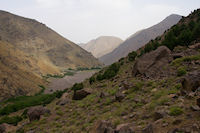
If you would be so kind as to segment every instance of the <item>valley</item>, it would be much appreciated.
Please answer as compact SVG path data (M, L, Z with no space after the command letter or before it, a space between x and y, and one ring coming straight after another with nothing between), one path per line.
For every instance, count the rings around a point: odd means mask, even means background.
M172 14L157 24L145 29L139 31L133 34L124 40L114 36L101 36L86 43L82 43L78 45L62 36L42 23L33 19L23 17L4 11L0 11L0 133L200 133L200 9L196 9L187 16L183 16ZM84 18L93 14L86 14Z

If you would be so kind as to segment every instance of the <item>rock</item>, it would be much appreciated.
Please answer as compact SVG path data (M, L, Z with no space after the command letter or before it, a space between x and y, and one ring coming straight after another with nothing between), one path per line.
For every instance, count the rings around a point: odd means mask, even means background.
M124 95L123 93L119 91L119 93L118 91L115 95L116 102L117 101L121 102L125 97L125 93Z
M48 114L50 114L50 110L44 107L40 106L35 106L37 107L32 107L28 109L27 115L30 121L39 120L41 115Z
M66 104L70 103L72 101L68 98L64 99L62 99L57 102L56 105L64 106Z
M173 125L177 125L181 123L183 121L181 119L177 119L172 122Z
M91 133L114 133L114 129L112 127L111 123L107 121L100 121L96 123L94 127L94 128Z
M130 86L128 82L127 81L123 81L125 82L122 82L122 84L124 88L125 90L126 88L126 90L130 88Z
M200 108L200 99L199 97L196 101L196 103Z
M193 92L197 90L198 88L199 86L200 88L200 78L199 74L200 76L200 71L193 71L195 72L188 73L183 79L182 83L182 87L181 92L184 94L188 94L193 91Z
M132 74L134 77L138 75L143 75L144 77L153 78L159 78L164 77L170 74L170 70L169 69L165 69L163 68L167 68L168 64L173 60L171 55L171 51L165 46L160 46L160 47L156 49L156 50L149 53L145 54L137 60L135 64L134 65L133 69Z
M151 124L150 123L147 127L142 130L142 133L154 133L153 129L153 125Z
M4 133L13 132L15 129L16 131L16 126L15 126L5 123L1 124L0 125L0 133Z
M133 126L132 128L133 124L129 123L125 123L127 124L121 124L116 127L115 133L134 133Z
M5 125L3 124L1 124L0 127L0 133L5 133L6 129Z
M178 96L177 94L169 94L168 97L171 98L175 99L179 97Z
M191 45L190 44L189 48L194 49L200 49L200 43L195 43L197 44Z
M193 111L200 111L200 107L196 105L193 105L189 108Z
M108 93L102 92L101 92L99 96L100 98L104 98L108 96Z
M162 111L156 111L153 115L154 122L155 121L165 117L167 114L165 111L161 110Z
M87 96L91 94L91 89L85 88L81 90L77 90L74 94L73 96L73 100L81 100Z

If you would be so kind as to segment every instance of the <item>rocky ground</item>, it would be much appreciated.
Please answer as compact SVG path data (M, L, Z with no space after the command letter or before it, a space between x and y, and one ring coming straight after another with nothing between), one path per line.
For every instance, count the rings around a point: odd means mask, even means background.
M23 129L24 132L41 132L52 133L56 132L63 133L82 133L86 132L95 133L200 133L200 121L199 117L200 113L200 102L199 98L200 92L200 59L199 44L190 48L181 47L177 47L174 51L170 51L168 48L163 46L139 58L132 62L126 58L118 62L121 64L120 69L117 75L109 80L96 81L91 85L89 84L89 80L84 81L84 89L77 91L76 96L80 100L73 100L74 96L73 91L69 90L59 99L57 99L45 107L35 107L35 111L31 108L28 112L28 116L29 120L25 120L20 123L17 129Z

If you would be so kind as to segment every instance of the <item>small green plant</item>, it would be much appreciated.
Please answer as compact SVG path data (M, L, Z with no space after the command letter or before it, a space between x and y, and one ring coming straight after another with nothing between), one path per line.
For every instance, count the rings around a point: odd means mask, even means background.
M93 75L91 78L90 76L89 83L91 84L95 82L95 77Z
M19 123L17 122L20 122L22 119L22 117L18 116L8 117L10 116L5 116L0 119L0 124L4 123L11 124L15 126Z
M179 67L177 71L177 76L182 76L186 74L187 72L185 68L186 67Z
M128 60L130 61L134 61L137 56L137 53L134 51L132 51L132 52L128 54Z
M178 107L171 107L170 110L169 114L172 116L177 116L182 114L183 112L182 108Z
M75 92L75 91L83 89L84 87L83 83L75 83L71 89Z

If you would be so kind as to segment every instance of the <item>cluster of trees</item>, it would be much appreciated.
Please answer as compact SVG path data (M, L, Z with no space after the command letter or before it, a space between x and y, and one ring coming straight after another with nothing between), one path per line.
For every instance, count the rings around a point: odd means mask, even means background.
M96 79L100 81L104 79L109 79L117 75L118 72L120 67L120 64L116 63L114 63L108 67L104 72L103 74L99 73L96 78Z
M145 46L143 50L142 49L140 55L142 55L156 49L158 47L162 45L166 46L171 50L172 50L177 46L179 45L184 46L188 46L194 41L199 38L200 38L200 15L200 11L195 11L196 14L198 14L197 17L197 19L191 19L190 22L184 22L184 18L180 21L182 22L180 25L180 23L174 26L165 34L164 38L158 37L154 40L152 40ZM193 16L194 18L194 15Z

